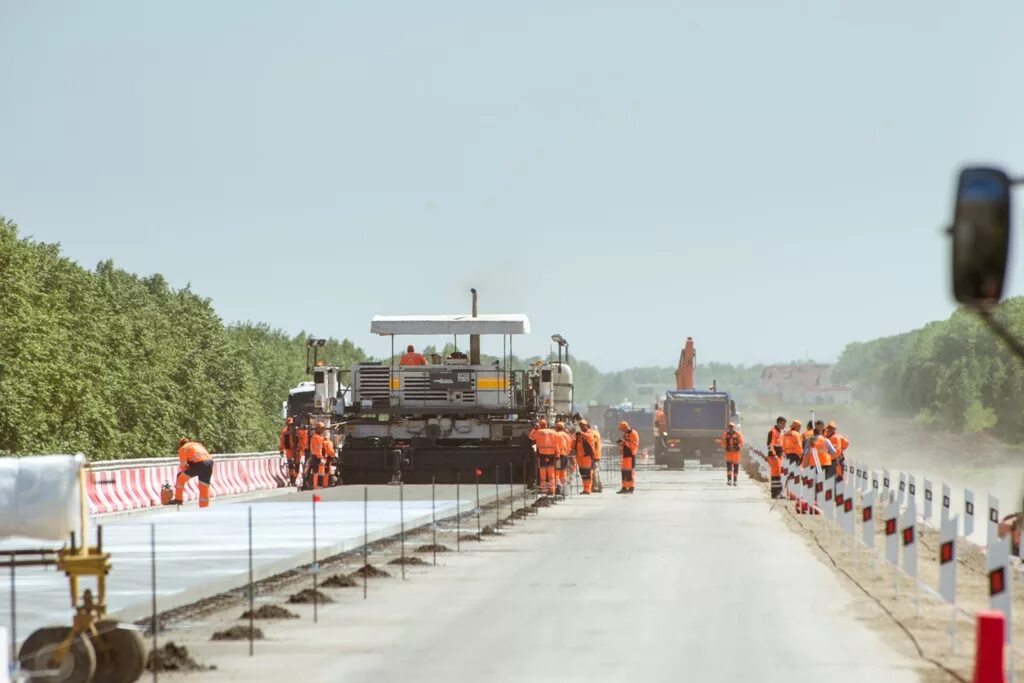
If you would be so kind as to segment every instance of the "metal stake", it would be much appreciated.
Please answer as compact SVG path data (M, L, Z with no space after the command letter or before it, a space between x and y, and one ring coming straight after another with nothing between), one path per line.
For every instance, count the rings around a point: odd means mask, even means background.
M317 494L314 492L311 497L312 513L312 537L313 541L312 550L312 559L311 570L313 586L313 599L314 623L318 623L318 606L317 583L318 566L317 559L317 535L316 504Z
M252 506L248 506L248 560L249 582L249 655L254 656L254 596L253 569L252 514Z
M456 510L456 524L457 526L456 533L457 554L461 552L461 509L460 486L460 473L456 472L456 497L457 501Z
M12 667L16 665L17 661L16 642L17 642L16 601L16 583L15 554L12 552L10 556L10 592L11 596L10 613L11 632L10 643L10 662Z
M509 465L510 481L509 480L510 498L510 511L509 526L514 525L514 497L513 474L513 465L510 461Z
M523 465L523 505L524 509L528 507L527 496L527 463L524 458Z
M479 491L480 477L480 470L478 467L475 471L476 504L475 513L476 511L477 533L478 538L482 538L481 535L482 531L481 524L480 489Z
M153 663L152 678L154 683L158 682L158 669L157 660L159 659L158 642L157 599L157 578L156 555L155 532L155 524L151 523L151 531L150 535L151 547L151 615L152 659Z
M400 540L402 564L402 577L403 581L406 580L405 553L404 513L404 483L400 481L399 485L400 499Z
M363 572L363 588L364 600L367 599L368 591L368 504L368 487L364 485L364 534L363 557L364 561Z
M500 530L500 494L499 487L500 469L497 464L495 467L495 490L496 494L495 499L495 504L496 522L495 531Z
M437 536L436 513L436 475L432 479L432 540L433 556L433 565L436 566L437 562Z

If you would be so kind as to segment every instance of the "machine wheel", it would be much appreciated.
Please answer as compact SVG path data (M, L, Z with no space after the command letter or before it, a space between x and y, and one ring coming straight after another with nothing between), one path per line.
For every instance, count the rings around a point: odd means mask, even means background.
M19 651L19 660L24 671L30 672L30 679L35 682L48 683L90 683L96 670L96 659L95 652L90 641L80 635L74 638L68 653L59 665L50 664L50 657L72 630L68 627L46 627L33 632L22 645Z
M96 669L93 679L94 683L135 683L144 672L146 660L146 647L139 631L121 626L118 622L111 620L103 620L96 623L97 636L93 644L97 660Z

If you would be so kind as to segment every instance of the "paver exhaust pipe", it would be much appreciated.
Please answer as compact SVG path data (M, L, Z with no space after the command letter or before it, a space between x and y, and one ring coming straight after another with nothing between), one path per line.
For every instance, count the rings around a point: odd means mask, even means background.
M480 335L470 335L470 357L469 361L471 365L480 365ZM478 317L478 308L477 304L478 298L477 290L471 287L472 301L472 317Z

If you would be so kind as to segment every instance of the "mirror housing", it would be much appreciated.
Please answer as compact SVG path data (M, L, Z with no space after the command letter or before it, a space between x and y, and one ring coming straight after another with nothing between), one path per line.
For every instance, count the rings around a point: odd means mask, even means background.
M987 167L966 167L959 173L954 210L953 226L949 229L952 239L952 276L954 297L960 303L971 307L986 308L999 302L1003 294L1011 231L1011 189L1013 182L1004 170Z

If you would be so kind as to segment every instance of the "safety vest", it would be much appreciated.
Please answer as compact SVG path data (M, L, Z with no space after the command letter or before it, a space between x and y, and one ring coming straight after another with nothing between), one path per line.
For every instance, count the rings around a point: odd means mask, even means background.
M813 440L809 446L817 456L818 464L822 467L827 467L831 465L832 459L828 450L827 439L823 436L819 435L815 437L811 436ZM814 455L810 449L804 457L803 467L814 467Z
M539 455L548 456L553 456L557 455L559 450L558 443L560 440L555 431L549 428L536 428L530 432L529 438L534 441Z
M781 446L782 440L782 431L777 427L772 427L768 434L767 443L769 450L773 450L776 447Z
M733 433L726 432L723 436L723 443L726 453L735 453L740 452L743 441L742 436L739 432L731 432Z
M622 446L621 447L623 457L635 457L637 451L639 447L639 437L637 431L631 428L628 432L624 433Z
M189 465L204 461L211 460L211 456L202 444L198 442L190 441L181 446L178 451L179 459L179 464L182 469L186 469Z
M798 456L802 454L803 448L801 434L795 430L788 430L782 437L782 442L783 450L786 455L794 455Z
M318 433L314 432L310 440L310 444L309 448L313 457L318 458L333 455L333 445L329 439Z
M586 431L582 431L577 434L575 445L575 452L579 465L585 469L590 468L595 452L592 434Z
M829 439L836 451L836 458L839 459L844 457L845 451L850 446L850 442L844 436L837 432L833 432Z

